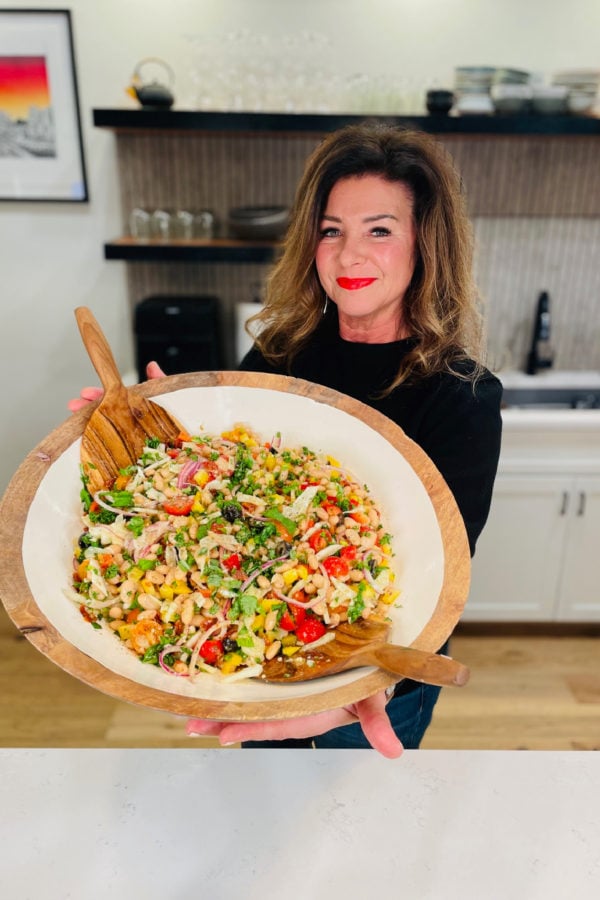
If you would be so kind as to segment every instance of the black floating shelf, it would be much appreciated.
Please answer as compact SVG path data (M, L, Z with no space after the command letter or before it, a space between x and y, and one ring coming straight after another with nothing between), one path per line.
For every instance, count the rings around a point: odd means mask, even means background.
M132 262L146 262L150 261L167 262L248 262L256 263L272 262L279 245L273 243L254 243L249 241L217 240L213 242L189 242L165 243L157 241L141 242L128 238L120 238L104 244L104 254L106 260L122 260Z
M520 116L498 115L426 115L404 116L299 113L207 112L171 109L93 109L94 126L120 131L184 131L249 132L302 132L325 133L349 124L367 121L377 121L422 130L436 134L544 135L600 135L600 118L581 116L524 115Z

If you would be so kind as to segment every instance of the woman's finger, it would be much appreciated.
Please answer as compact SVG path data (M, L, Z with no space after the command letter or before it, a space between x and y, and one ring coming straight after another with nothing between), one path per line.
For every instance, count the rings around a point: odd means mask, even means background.
M146 372L148 379L154 379L164 377L166 373L162 370L160 366L154 361L152 361L147 364L146 368Z
M225 745L244 741L273 741L313 737L340 726L356 722L356 718L349 710L340 709L295 719L264 722L234 723L218 723L195 719L188 721L186 728L188 735L200 734L205 735L218 735L221 743Z
M393 730L385 708L387 699L384 690L357 703L354 708L359 719L364 735L374 749L387 758L398 758L403 752L403 746Z
M190 736L218 736L223 726L222 722L212 720L190 719L186 724L186 733Z
M84 387L80 392L80 397L71 399L67 404L68 409L72 412L76 412L85 407L91 402L93 402L101 398L103 394L103 389L95 386L88 387Z

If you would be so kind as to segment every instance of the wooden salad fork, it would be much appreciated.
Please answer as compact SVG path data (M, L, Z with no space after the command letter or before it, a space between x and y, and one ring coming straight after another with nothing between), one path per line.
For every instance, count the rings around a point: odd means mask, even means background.
M91 494L109 487L121 470L135 462L140 456L148 438L157 438L160 442L172 443L183 431L179 422L158 404L142 397L133 389L128 389L123 383L110 347L92 312L87 307L77 307L75 314L83 342L104 389L104 395L85 426L81 442L81 467Z

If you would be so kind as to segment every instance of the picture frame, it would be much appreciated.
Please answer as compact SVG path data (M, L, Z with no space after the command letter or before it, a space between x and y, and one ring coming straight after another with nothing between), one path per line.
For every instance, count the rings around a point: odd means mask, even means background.
M84 203L89 201L88 187L83 146L71 18L71 11L67 9L0 9L0 201L26 201Z

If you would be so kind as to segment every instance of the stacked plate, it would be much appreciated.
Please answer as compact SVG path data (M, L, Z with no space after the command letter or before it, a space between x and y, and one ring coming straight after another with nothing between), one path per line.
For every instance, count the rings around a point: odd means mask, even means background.
M457 98L456 108L459 113L491 113L495 111L512 112L523 112L529 100L528 86L530 81L530 73L522 70L484 66L480 67L456 67L455 72L455 91Z
M590 113L594 108L597 102L600 83L600 70L590 69L574 69L572 70L564 70L556 73L553 78L553 85L567 88L568 92L567 103L568 110L574 114L583 114Z
M483 66L479 67L455 67L455 94L457 99L456 106L457 112L463 114L485 114L492 113L494 108L490 94L490 90L496 73L496 67Z

